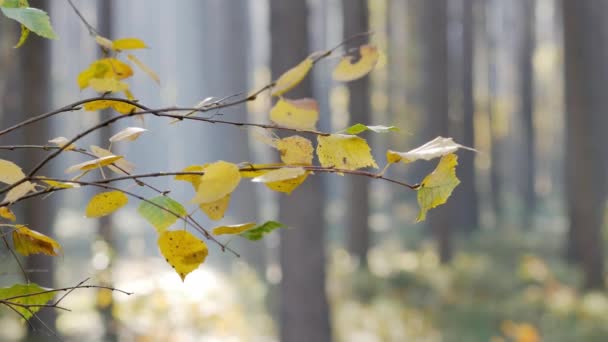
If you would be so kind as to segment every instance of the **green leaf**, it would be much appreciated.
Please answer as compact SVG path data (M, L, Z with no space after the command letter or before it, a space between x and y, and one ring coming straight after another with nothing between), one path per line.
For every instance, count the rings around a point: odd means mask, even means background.
M20 23L33 32L45 38L52 39L56 39L57 36L52 27L47 13L39 9L28 7L16 8L10 7L12 4L7 5L5 1L1 10L5 16Z
M255 241L260 240L267 234L279 228L287 228L284 224L274 221L268 221L260 225L248 230L238 235L251 241Z
M40 293L49 290L41 287L33 283L28 284L16 284L7 288L0 288L0 300L3 300L14 309L20 313L25 319L29 319L35 313L41 309L41 305L45 305L54 297L55 293L53 292ZM21 305L33 305L26 308ZM10 305L10 303L15 303L15 305Z
M161 196L163 195L148 200L159 206L156 206L148 202L142 202L137 210L140 215L156 228L160 234L177 221L178 217L172 214L172 212L177 214L181 217L188 215L185 208L179 203L167 196ZM164 210L159 207L168 209Z
M369 126L359 123L356 124L350 127L345 130L345 133L355 135L359 134L368 130L370 130L374 132L379 133L398 132L399 128L395 126L383 126L381 125Z

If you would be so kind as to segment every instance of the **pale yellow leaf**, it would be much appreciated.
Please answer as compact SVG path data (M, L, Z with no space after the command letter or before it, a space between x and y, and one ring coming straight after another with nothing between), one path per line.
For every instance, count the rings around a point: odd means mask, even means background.
M270 112L270 119L278 125L290 128L299 129L314 130L319 117L319 110L317 101L310 98L306 98L295 100L291 100L280 98Z
M379 55L377 48L371 45L362 45L359 49L359 58L352 56L347 56L343 57L332 73L334 80L344 82L358 79L366 75L374 68L378 61Z
M176 180L185 181L191 183L195 191L198 189L202 175L177 175L173 178ZM204 172L205 168L210 164L205 164L203 165L191 165L180 171L182 172Z
M157 73L132 54L130 54L126 57L130 60L135 64L145 73L151 78L158 84L160 84L160 79Z
M191 202L198 204L214 202L233 192L239 184L241 176L237 165L223 161L220 161L209 164L204 170L205 174L201 178L196 195Z
M109 156L103 157L96 159L77 164L70 167L65 170L65 173L72 173L78 171L84 171L91 170L102 167L107 166L123 158L122 156L110 155Z
M240 171L242 178L254 178L260 176L273 170L273 169L277 169L286 165L282 163L271 163L269 164L247 164L241 167Z
M15 225L16 229L12 232L13 244L16 251L25 256L33 254L43 254L53 256L57 256L62 250L58 242L47 236L36 231L30 229L23 225Z
M93 78L89 80L89 86L94 90L101 93L110 92L119 92L124 91L130 89L127 83L111 78Z
M100 193L92 197L87 206L86 211L86 217L91 218L95 218L105 216L110 214L126 205L128 202L128 197L123 192L114 190Z
M20 180L25 177L25 175L20 167L11 161L0 159L0 182L8 184L12 184Z
M134 141L144 132L148 130L143 128L137 127L128 127L124 129L115 134L111 137L109 139L110 142L117 142L125 140L128 141Z
M322 166L327 167L332 167L340 169L355 170L367 167L378 167L371 153L371 149L365 139L353 135L335 134L327 136L318 136L317 155Z
M307 172L301 175L294 178L277 181L265 183L266 186L271 190L284 193L289 194L302 184L307 178L310 172Z
M426 217L427 211L445 203L450 196L455 187L460 183L459 179L456 177L455 168L458 163L456 154L447 154L441 158L437 166L434 171L423 179L418 190L417 198L420 209L416 222L424 221Z
M386 155L388 163L395 163L400 161L404 163L409 163L420 159L429 160L449 154L454 152L461 148L467 149L472 151L476 151L474 149L455 143L452 138L438 137L416 148L406 152L399 152L388 150Z
M110 43L112 44L111 49L118 50L123 50L142 49L147 48L146 44L140 39L136 38L120 38L122 39L117 39Z
M110 39L97 35L95 38L96 43L105 48L109 50L112 50L113 48L113 43Z
M123 158L121 158L113 163L113 165L108 165L108 168L114 172L121 175L134 173L135 165ZM94 155L98 157L104 157L111 156L114 154L110 151L94 145L91 145L89 148Z
M63 188L67 189L68 188L76 188L80 187L80 184L76 183L68 182L60 182L52 180L42 179L40 180L54 188Z
M225 235L229 234L231 235L235 234L239 234L256 226L256 222L248 222L250 223L245 223L233 225L228 225L216 227L211 231L215 235Z
M203 203L198 206L211 220L219 220L223 218L226 211L229 205L231 197L231 194L229 194L216 201L208 203Z
M133 105L121 101L111 100L97 100L86 103L83 106L86 111L95 111L102 110L108 108L112 108L118 112L122 114L129 114L137 110L137 107Z
M165 231L161 233L158 241L158 245L162 254L166 260L175 270L183 281L188 274L200 266L204 261L209 253L205 242L199 239L187 231L183 230L177 231Z
M311 141L310 140L300 136L295 135L293 136L287 137L276 141L276 147L280 153L281 159L285 164L292 165L312 165L313 155L314 149Z
M4 202L13 203L19 199L25 196L29 193L35 190L35 184L31 182L27 181L20 184L12 189L8 191L3 201Z
M255 182L267 183L281 181L296 178L306 173L305 169L301 167L287 167L279 169L270 171L264 174L254 178L250 181Z
M66 145L69 141L67 138L61 136L50 140L48 142L53 144L59 147L62 147ZM69 146L64 149L67 150L72 150L76 148L76 145L72 144L69 145Z
M2 207L0 207L0 217L7 219L15 223L16 217L14 214L8 207L4 206Z
M307 58L296 66L290 69L281 75L276 81L272 92L272 96L279 96L294 88L297 85L305 78L311 69L313 65L313 61L311 58Z

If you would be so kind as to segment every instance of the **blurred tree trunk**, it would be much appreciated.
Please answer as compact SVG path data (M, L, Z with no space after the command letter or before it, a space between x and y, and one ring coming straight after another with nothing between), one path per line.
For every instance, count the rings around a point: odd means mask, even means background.
M113 229L113 215L102 217L98 219L98 241L94 242L93 246L104 250L93 250L93 254L98 253L106 253L109 261L105 269L101 270L97 273L98 282L102 285L110 287L114 286L112 271L116 253ZM97 291L98 295L97 306L102 319L104 330L104 341L113 342L118 340L118 322L114 319L113 312L115 307L113 297L106 289L101 289ZM114 0L105 0L97 4L98 23L97 28L103 36L111 39L115 39L113 26L113 14ZM112 125L98 131L98 146L106 147L112 134ZM101 117L106 118L116 114L113 110L106 109L101 112ZM104 57L100 52L100 58Z
M319 175L311 176L288 198L280 193L280 220L291 228L280 232L280 253L282 277L281 286L280 323L280 340L289 342L308 341L322 342L331 340L328 305L325 286L325 269L326 261L324 245L325 228L324 215L325 204L322 184ZM309 55L308 9L305 1L293 0L270 0L271 52L271 66L273 79L277 78L284 72L297 64ZM312 95L311 82L309 77L287 94L291 98L299 98Z
M534 110L534 83L533 56L535 44L535 0L520 0L521 18L522 23L521 30L518 65L519 69L520 113L522 121L523 135L523 140L521 143L524 147L522 162L522 174L523 182L521 191L524 203L523 218L524 229L531 228L535 211L536 204L535 185L535 151Z
M347 182L348 192L346 200L347 216L346 228L350 231L347 238L349 251L359 262L362 267L367 267L367 254L370 244L369 216L370 212L369 195L369 179L365 177L348 177ZM351 125L357 123L370 124L371 111L370 100L370 85L369 76L364 78L348 83L349 95L349 110ZM369 31L369 13L367 0L345 0L342 5L343 13L343 35L345 39L355 34Z
M475 109L473 87L473 65L474 59L473 49L474 27L473 8L475 0L462 0L462 6L459 20L462 30L460 45L460 53L458 57L458 68L452 72L459 73L459 81L455 90L461 95L459 119L452 136L461 144L471 147L475 146L474 115ZM452 202L449 205L451 209L451 214L454 218L454 227L462 231L469 232L476 230L479 226L479 213L475 174L474 153L467 152L459 154L458 176L462 182L454 191Z
M423 78L422 82L423 114L427 119L426 125L430 134L428 141L436 136L448 136L448 74L447 65L448 61L447 46L447 0L435 0L433 1L423 1L420 18L422 25L422 42ZM449 218L449 206L439 206L428 216L428 224L437 240L439 256L442 262L448 262L452 256L452 239L451 224Z
M608 2L597 0L592 1L562 0L562 7L564 30L566 125L566 152L565 167L569 221L568 255L583 266L585 278L584 287L589 288L604 288L604 258L602 228L605 205L606 177L606 155L604 145L604 139L607 126L606 111L608 107L608 98L604 93L604 85L608 77L607 52L605 15L608 11Z
M212 47L206 53L207 62L205 68L204 79L209 81L206 87L210 92L211 96L222 97L249 90L249 72L251 51L249 39L250 35L249 0L208 0L203 3L205 15L205 41L207 46ZM231 197L230 215L238 218L240 222L249 221L256 221L258 217L258 206L254 186L251 182L241 183L238 196ZM238 131L230 128L230 144L240 148L224 148L217 157L235 162L252 161L252 154L248 138L249 130L244 129ZM265 265L264 250L263 246L242 241L237 241L235 247L242 252L244 258L257 272L260 276L264 275ZM222 109L221 113L225 116L237 121L247 121L247 105L240 105L233 108ZM221 135L215 140L208 140L210 144L227 139L222 131Z
M21 82L21 119L37 115L49 110L51 96L50 77L50 41L31 34L24 46L20 48ZM37 198L23 202L23 220L29 227L46 235L53 236L54 215L55 211L52 206L53 200L42 200ZM28 272L30 281L45 287L54 287L54 258L44 255L31 255L26 258L25 268ZM52 138L49 124L47 119L33 125L28 126L24 131L24 144L45 144L47 140ZM49 331L33 318L30 321L36 330L28 329L27 341L47 341L52 338ZM29 149L24 152L25 159L22 165L27 174L46 154L34 149ZM55 324L56 314L54 310L48 309L43 309L37 314L50 330L56 331ZM48 12L50 5L49 1L40 1L35 6ZM42 169L38 175L48 174L50 171L48 167Z

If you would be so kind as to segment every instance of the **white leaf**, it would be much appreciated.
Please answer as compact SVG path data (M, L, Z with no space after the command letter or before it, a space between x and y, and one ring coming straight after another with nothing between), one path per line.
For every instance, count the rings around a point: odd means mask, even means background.
M25 177L25 175L20 167L14 163L6 160L0 159L0 182L2 182L10 185L20 180Z
M27 181L21 184L20 184L9 191L8 192L5 197L3 201L3 202L7 202L12 203L19 199L20 198L26 195L30 192L35 190L35 184L31 182Z
M59 147L62 147L66 145L69 141L67 138L61 136L50 140L48 142L53 144ZM72 150L76 148L76 145L72 144L71 144L64 150Z
M400 161L404 163L412 162L420 159L429 160L443 156L454 152L461 148L473 151L477 151L475 149L455 143L452 138L445 138L440 136L428 142L421 146L406 152L399 152L388 150L387 154L387 158L390 163L392 163Z
M110 143L111 142L116 142L125 140L130 141L134 141L144 132L148 130L143 128L137 127L127 127L109 138Z
M65 170L66 174L72 173L78 171L86 171L105 166L109 166L109 164L116 163L123 158L122 156L108 155L100 158L88 161L71 166Z
M124 175L125 173L132 174L135 168L135 165L123 158L108 166L109 169L118 174ZM98 157L104 157L113 155L114 154L110 151L94 145L90 145L90 149L93 154Z

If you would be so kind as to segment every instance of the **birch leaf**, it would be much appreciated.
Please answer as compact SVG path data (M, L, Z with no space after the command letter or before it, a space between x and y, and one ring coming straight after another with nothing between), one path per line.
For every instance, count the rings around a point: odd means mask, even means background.
M121 175L134 173L135 165L130 162L123 158L122 158L112 163L114 165L108 165L109 169L114 172ZM98 157L104 157L113 156L114 154L110 151L94 145L91 145L89 148L94 155Z
M226 211L229 205L231 197L231 194L227 194L227 195L220 199L216 201L208 203L203 203L198 206L211 220L219 220L223 218Z
M33 32L42 37L50 39L56 39L57 36L51 25L50 19L47 13L39 9L28 7L11 8L1 7L0 9L5 16L18 22Z
M200 266L204 261L209 253L205 242L199 239L187 231L180 230L178 231L165 231L161 233L158 241L158 245L162 254L166 260L175 270L183 281L188 274Z
M16 217L14 214L8 207L4 206L2 207L0 207L0 217L11 221L14 222L16 221Z
M312 165L314 149L310 140L300 136L296 135L277 140L275 146L279 150L282 162L288 165Z
M122 156L112 155L107 156L92 160L77 164L70 167L65 170L65 174L72 173L78 171L86 171L107 166L123 158Z
M376 125L370 126L358 123L352 126L351 126L344 131L347 134L357 135L368 130L370 130L376 133L398 132L400 129L395 126L388 126Z
M25 177L25 175L20 167L14 163L6 160L0 159L0 182L8 184L12 184L20 180Z
M195 191L198 189L202 175L177 175L173 178L176 180L185 181L191 183ZM180 171L182 172L204 172L205 168L209 165L207 164L203 164L205 165L191 165Z
M94 90L100 93L111 92L120 92L130 89L127 83L111 78L93 78L89 80L89 86Z
M109 139L110 142L117 142L125 140L128 141L134 141L144 132L148 130L143 128L137 127L128 127L124 129L115 134L111 137Z
M334 80L343 82L352 81L363 77L369 73L374 68L378 61L379 55L377 48L371 45L362 45L359 49L359 56L347 56L343 57L332 73Z
M458 163L456 154L447 154L441 158L437 166L434 171L423 179L418 190L417 198L420 209L416 222L425 221L427 211L445 203L450 196L455 187L460 183L459 179L456 177L455 168Z
M251 241L261 240L265 235L270 233L277 229L282 228L286 228L286 226L279 222L273 221L268 221L258 226L240 233L240 237L241 236Z
M294 178L287 179L278 181L264 183L268 188L274 191L285 193L289 195L306 180L310 172L307 172L303 174Z
M390 163L394 163L398 162L409 163L420 159L429 160L447 155L456 151L461 148L473 151L477 151L469 147L464 146L454 142L452 138L445 138L440 136L420 146L407 152L397 152L390 150L387 151L387 161Z
M167 196L162 196L162 195L148 200L154 204L143 201L139 206L137 210L140 215L146 220L159 232L163 232L177 221L179 217L183 217L187 215L186 209L178 202ZM168 210L161 209L163 208Z
M253 182L267 183L281 181L296 178L306 173L305 169L298 167L287 167L279 169L270 171L260 176L256 177L251 180Z
M9 191L8 192L5 197L3 201L4 202L14 203L16 201L21 198L25 196L29 193L35 190L35 184L31 182L27 181L20 184Z
M287 92L292 89L300 83L307 75L311 69L313 65L313 60L310 58L306 58L306 59L294 67L290 69L281 75L276 81L271 96L279 96Z
M147 48L146 44L140 39L136 38L120 38L122 39L117 39L111 42L111 49L116 50L124 50L143 49Z
M96 218L108 215L125 206L128 202L128 197L123 192L117 191L110 191L104 192L94 195L89 202L86 209L86 217L91 218Z
M102 110L108 108L112 108L116 111L122 114L129 114L133 112L138 109L136 106L121 101L111 100L97 100L88 102L83 105L84 111L95 111Z
M33 254L43 254L51 256L56 256L60 253L62 249L58 242L47 236L36 231L30 229L23 225L16 225L12 233L13 243L15 250L19 253L25 256Z
M317 155L322 166L327 167L333 167L341 169L355 170L367 167L378 167L371 154L371 149L365 139L353 135L333 134L328 136L318 136Z
M198 204L214 202L233 192L239 184L241 176L237 165L223 161L220 161L209 164L204 170L205 174L200 178L200 182L197 191L196 195L191 202Z
M66 145L70 140L69 140L66 138L61 136L50 140L48 142L57 146L61 148L62 147ZM64 149L67 150L74 150L76 147L76 145L72 144L69 145L69 146Z
M230 225L220 226L213 229L212 232L215 235L230 235L239 234L252 228L256 226L256 222L250 222L248 223L238 224L234 225Z
M140 69L156 82L156 83L160 85L160 79L157 73L144 63L135 56L131 54L130 53L127 57L127 58L140 68Z
M8 303L16 303L11 306L23 316L26 320L30 318L46 304L54 298L55 292L45 292L50 289L43 288L33 282L28 284L15 284L10 287L0 288L0 300L4 300Z
M297 129L303 129L314 130L319 117L319 109L317 101L310 98L306 98L295 100L280 98L270 112L270 120L281 126Z

